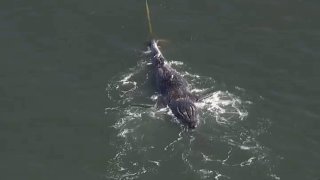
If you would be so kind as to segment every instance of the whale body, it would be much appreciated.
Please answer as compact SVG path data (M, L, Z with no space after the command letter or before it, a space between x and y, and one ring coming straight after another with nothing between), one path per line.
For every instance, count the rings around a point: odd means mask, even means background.
M158 93L161 94L158 98L158 104L164 105L169 107L174 115L183 123L192 129L196 127L198 123L198 110L195 104L198 98L190 92L188 83L177 71L167 64L165 59L160 50L156 40L152 39L148 46L152 64L153 71L155 78L155 82Z

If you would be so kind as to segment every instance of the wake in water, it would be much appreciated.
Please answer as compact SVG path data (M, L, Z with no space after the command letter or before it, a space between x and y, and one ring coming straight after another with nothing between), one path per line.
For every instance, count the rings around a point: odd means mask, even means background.
M176 69L191 83L193 93L206 94L205 98L198 102L200 124L196 129L191 131L178 122L168 108L158 109L152 106L157 99L148 66L146 61L142 60L127 72L113 78L107 85L108 106L105 111L109 120L113 121L113 127L118 132L111 137L110 142L118 151L107 163L107 179L149 179L154 176L163 176L175 167L176 177L185 174L202 179L241 179L259 177L264 174L266 179L280 179L274 172L274 168L269 150L255 139L271 125L267 119L257 119L258 129L249 129L245 124L248 114L248 110L253 103L227 91L219 91L219 84L212 78L190 73L186 71L183 63L178 61L169 61L170 65ZM231 91L245 93L244 89L237 87Z

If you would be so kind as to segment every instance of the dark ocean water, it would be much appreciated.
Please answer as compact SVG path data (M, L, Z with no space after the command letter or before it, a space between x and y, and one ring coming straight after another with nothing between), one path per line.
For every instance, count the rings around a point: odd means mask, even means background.
M27 179L200 179L235 179L240 180L275 179L320 180L320 174L320 22L320 2L315 0L302 1L298 0L241 1L199 0L149 1L154 32L156 37L168 40L161 44L162 51L168 62L188 80L195 93L208 92L209 96L196 105L200 108L200 123L198 128L192 131L187 130L176 121L168 109L157 109L131 105L136 104L154 105L156 97L147 58L142 55L148 35L145 12L145 0L121 1L101 0L87 1L45 1L5 1L0 2L0 177L4 180Z

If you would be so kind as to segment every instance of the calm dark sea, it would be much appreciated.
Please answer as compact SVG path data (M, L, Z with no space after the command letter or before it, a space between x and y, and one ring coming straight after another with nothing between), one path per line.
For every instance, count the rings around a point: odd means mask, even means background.
M142 55L148 35L144 0L92 0L59 0L53 1L41 0L1 0L0 6L0 180L39 179L65 179L72 180L115 179L128 180L193 179L278 180L294 179L320 180L320 52L320 0L270 0L266 1L250 0L149 0L153 27L156 37L167 40L160 45L169 63L187 79L195 93L207 93L208 97L196 105L200 108L200 123L198 128L192 131L187 130L176 121L168 109L158 109L132 105L155 105L156 94L152 82L147 58Z

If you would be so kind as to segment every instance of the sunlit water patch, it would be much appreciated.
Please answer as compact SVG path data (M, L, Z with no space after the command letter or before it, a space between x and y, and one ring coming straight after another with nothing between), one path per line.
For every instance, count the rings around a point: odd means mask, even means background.
M153 106L157 98L151 76L149 65L146 61L142 60L127 72L122 73L112 79L107 86L107 101L112 106L106 107L106 113L108 120L113 121L112 127L118 132L112 136L110 140L111 145L117 149L117 153L107 163L106 179L146 179L166 172L170 166L175 169L176 173L187 174L203 179L241 179L259 177L264 174L266 179L281 179L274 172L275 165L268 149L258 142L257 137L266 132L271 123L266 118L257 119L258 129L250 129L244 125L250 113L248 109L255 104L248 99L242 99L241 94L245 93L245 89L236 87L229 92L219 90L219 84L211 77L206 77L186 71L183 62L175 61L169 61L170 65L177 69L190 83L192 92L201 96L202 100L196 104L199 108L200 122L198 127L194 130L188 130L174 117L168 108L158 109ZM241 91L240 95L230 93ZM239 177L240 172L243 177Z

